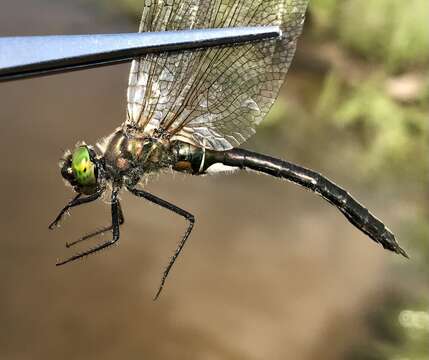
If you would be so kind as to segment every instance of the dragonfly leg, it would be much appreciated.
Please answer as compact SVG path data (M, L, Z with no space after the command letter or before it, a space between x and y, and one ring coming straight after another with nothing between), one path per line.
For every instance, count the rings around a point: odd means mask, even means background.
M112 230L113 228L113 223L112 225L101 228L93 232L87 234L77 240L74 241L69 243L66 243L66 247L68 248L73 246L79 243L87 240L98 235ZM118 201L118 207L119 225L122 225L125 221L121 206L119 200Z
M164 286L165 282L172 267L177 258L180 254L189 236L192 231L195 221L195 217L190 213L152 194L145 191L129 187L128 190L136 196L145 198L145 199L169 210L185 218L189 222L188 227L182 238L178 244L176 249L163 273L161 281L157 291L154 297L154 301L158 298Z
M114 244L118 241L120 236L119 225L120 221L119 220L119 202L117 198L118 191L119 189L112 190L111 203L112 226L113 238L110 240L102 243L81 253L78 253L67 259L57 262L57 266L63 265L70 262L77 260L86 256L97 252L110 246Z
M66 212L70 209L74 207L94 201L100 197L103 191L101 190L97 192L84 198L80 198L82 194L77 194L60 212L54 221L50 224L48 228L53 231L54 227L58 226L62 219L62 218Z

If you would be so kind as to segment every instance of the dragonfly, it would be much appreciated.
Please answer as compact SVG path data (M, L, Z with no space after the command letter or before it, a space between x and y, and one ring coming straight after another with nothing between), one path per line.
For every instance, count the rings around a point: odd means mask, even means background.
M111 210L111 224L65 245L70 247L104 233L111 233L112 238L57 263L63 265L110 247L120 239L120 226L125 222L119 195L124 189L136 196L158 205L184 218L188 225L163 273L155 298L159 297L171 269L194 228L195 218L193 214L145 190L144 181L152 174L168 170L198 176L242 170L249 170L289 181L314 192L339 210L351 224L386 249L407 257L390 230L345 190L317 172L283 160L238 147L255 133L255 128L263 120L277 97L291 63L304 22L308 0L145 0L139 32L255 26L280 26L281 36L271 39L204 49L148 54L133 60L129 77L126 120L108 136L103 138L94 147L80 141L72 151L67 151L60 161L61 175L76 193L49 226L51 230L60 224L64 214L72 208L95 201L108 193Z

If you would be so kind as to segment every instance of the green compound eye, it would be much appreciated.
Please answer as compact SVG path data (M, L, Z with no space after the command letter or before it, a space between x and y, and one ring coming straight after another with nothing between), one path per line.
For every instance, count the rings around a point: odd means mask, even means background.
M89 152L87 146L81 146L74 151L72 158L72 170L74 175L77 182L80 186L88 186L95 185L96 183L95 168L94 164L91 160Z

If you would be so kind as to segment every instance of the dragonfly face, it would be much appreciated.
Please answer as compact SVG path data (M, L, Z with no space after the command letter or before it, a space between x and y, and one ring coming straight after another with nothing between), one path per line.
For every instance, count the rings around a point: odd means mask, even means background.
M100 187L100 179L99 179L101 163L97 157L95 151L90 147L86 145L78 145L72 153L66 152L61 164L61 174L66 181L72 186L77 193L81 194L90 195L96 193Z

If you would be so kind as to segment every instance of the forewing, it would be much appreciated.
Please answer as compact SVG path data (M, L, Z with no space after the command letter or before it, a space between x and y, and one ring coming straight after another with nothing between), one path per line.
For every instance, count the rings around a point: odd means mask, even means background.
M128 92L127 123L151 135L155 129L164 129L176 138L214 150L226 150L241 144L255 132L255 128L267 113L278 94L294 54L297 39L302 29L308 0L240 0L236 1L218 0L146 0L141 24L140 31L153 31L244 26L279 25L283 32L281 39L249 43L238 45L173 53L150 54L132 62Z

